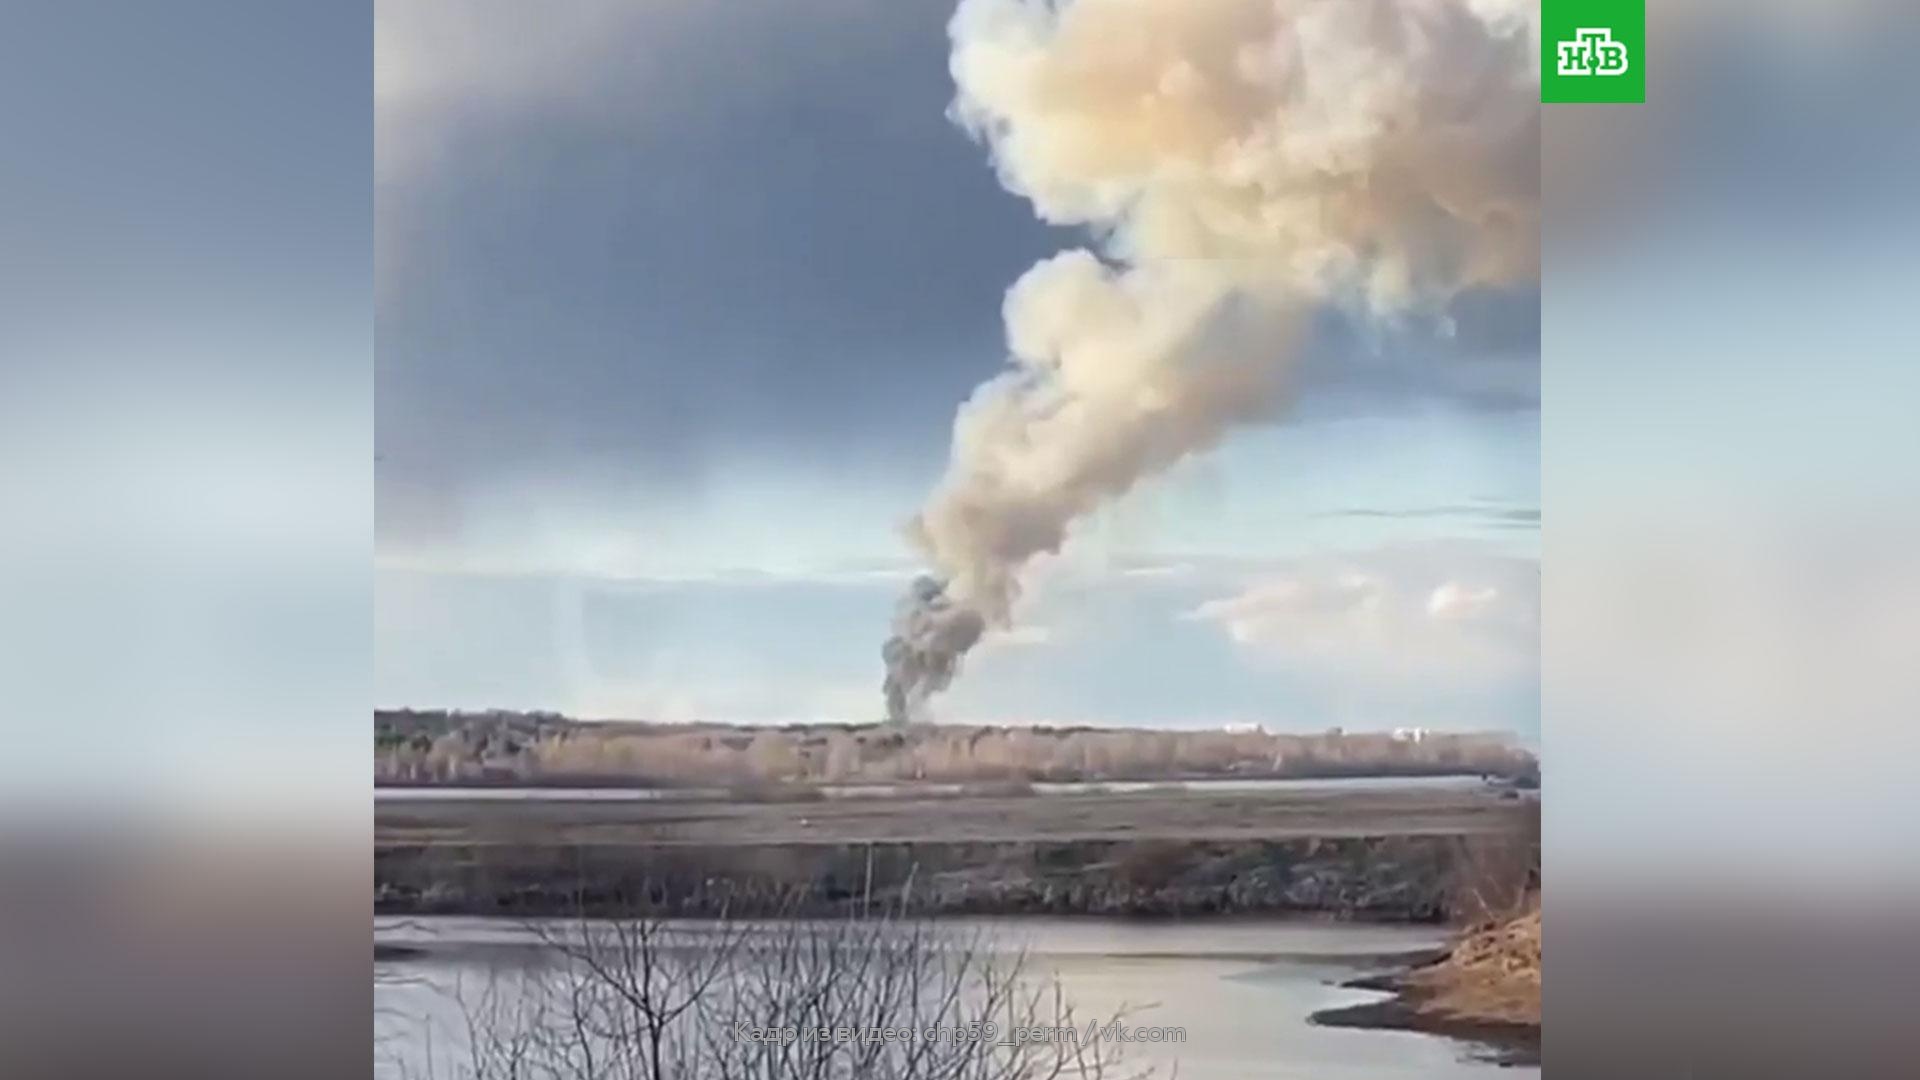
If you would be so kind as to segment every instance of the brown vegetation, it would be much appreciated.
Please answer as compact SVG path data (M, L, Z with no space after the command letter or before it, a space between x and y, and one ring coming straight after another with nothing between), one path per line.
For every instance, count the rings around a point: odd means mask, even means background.
M1162 916L1297 914L1372 921L1433 923L1447 920L1452 849L1443 836L1279 841L1103 841L751 846L596 846L572 848L518 844L480 844L381 847L374 852L375 912L384 915L548 915L617 913L630 898L648 889L650 902L679 917L713 917L728 911L762 918L791 912L813 917L842 916L872 904L909 905L916 914Z
M1504 847L1492 841L1474 851L1464 844L1457 849L1451 900L1456 918L1467 916L1475 920L1444 954L1407 971L1353 981L1349 986L1393 992L1393 999L1320 1012L1313 1021L1334 1026L1403 1028L1470 1039L1495 1047L1501 1059L1518 1064L1539 1061L1542 984L1542 914L1540 905L1539 814L1535 806L1522 829Z
M1530 912L1479 927L1464 936L1443 960L1407 973L1402 982L1407 988L1420 993L1422 1010L1457 1020L1539 1026L1541 1014L1542 914L1536 904Z
M582 907L615 911L644 884L667 911L708 917L724 909L764 916L792 899L814 915L844 914L855 901L908 902L922 913L1162 915L1309 913L1380 920L1470 923L1524 893L1537 878L1537 807L1482 791L1261 792L1235 794L1031 795L1021 798L826 800L797 804L715 802L516 800L382 800L375 817L376 908L386 914L565 914Z
M804 725L773 727L627 722L580 723L546 713L459 713L401 710L375 714L375 779L383 784L473 784L707 786L745 790L845 783L954 783L1021 784L1037 782L1483 773L1526 781L1538 776L1535 759L1503 735L1430 733L1414 739L1383 733L1278 734L1255 731L960 726Z

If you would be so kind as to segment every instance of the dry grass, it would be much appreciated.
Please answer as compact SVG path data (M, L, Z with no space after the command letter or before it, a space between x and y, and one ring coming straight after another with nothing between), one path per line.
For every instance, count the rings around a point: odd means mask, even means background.
M1409 973L1404 982L1418 1000L1420 1011L1460 1021L1538 1026L1541 1017L1542 919L1536 895L1530 911L1513 918L1477 928L1463 937L1444 960Z

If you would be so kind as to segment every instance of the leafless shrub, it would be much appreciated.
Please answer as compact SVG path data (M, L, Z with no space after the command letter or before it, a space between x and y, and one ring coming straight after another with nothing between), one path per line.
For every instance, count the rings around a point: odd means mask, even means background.
M648 916L534 925L546 962L454 989L464 1020L464 1055L452 1075L479 1080L1098 1080L1119 1075L1118 1045L1095 1038L1025 1038L1024 1033L1085 1027L1055 981L1032 970L1023 954L997 951L981 936L891 914L838 921L672 922Z
M1522 913L1537 897L1541 879L1541 809L1538 800L1525 799L1514 804L1508 829L1460 837L1453 841L1449 860L1448 907L1454 920L1474 927L1503 921Z

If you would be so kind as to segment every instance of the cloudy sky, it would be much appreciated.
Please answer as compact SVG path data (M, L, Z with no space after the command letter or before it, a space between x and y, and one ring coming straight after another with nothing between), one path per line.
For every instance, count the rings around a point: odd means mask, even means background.
M542 708L594 717L753 720L878 718L881 641L895 600L918 565L900 530L945 468L955 407L1006 363L1000 301L1028 265L1085 237L1038 223L1029 204L1002 189L982 148L949 120L948 0L581 1L552 7L499 0L381 2L377 10L378 694L385 705ZM1177 468L1079 525L1063 555L1036 566L1014 628L990 637L934 711L941 719L1191 726L1257 721L1275 730L1420 725L1538 732L1539 326L1536 294L1479 292L1454 303L1450 328L1385 328L1330 310L1316 318L1286 413Z

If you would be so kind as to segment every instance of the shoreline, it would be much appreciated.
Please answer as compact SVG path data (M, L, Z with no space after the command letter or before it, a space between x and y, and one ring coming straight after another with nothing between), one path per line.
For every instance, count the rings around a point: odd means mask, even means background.
M1476 1045L1481 1055L1499 1064L1513 1066L1541 1066L1541 1025L1456 1015L1433 1009L1434 992L1403 982L1404 972L1351 979L1339 984L1342 988L1381 991L1395 995L1384 1000L1326 1009L1309 1014L1308 1022L1319 1026L1371 1030L1398 1030L1438 1036Z
M1340 987L1390 994L1383 1000L1325 1009L1311 1014L1308 1022L1327 1027L1400 1030L1444 1036L1483 1047L1489 1059L1504 1065L1541 1065L1542 1030L1540 1007L1540 911L1536 908L1527 914L1465 933L1438 955L1410 961L1398 971L1370 975L1342 982Z

